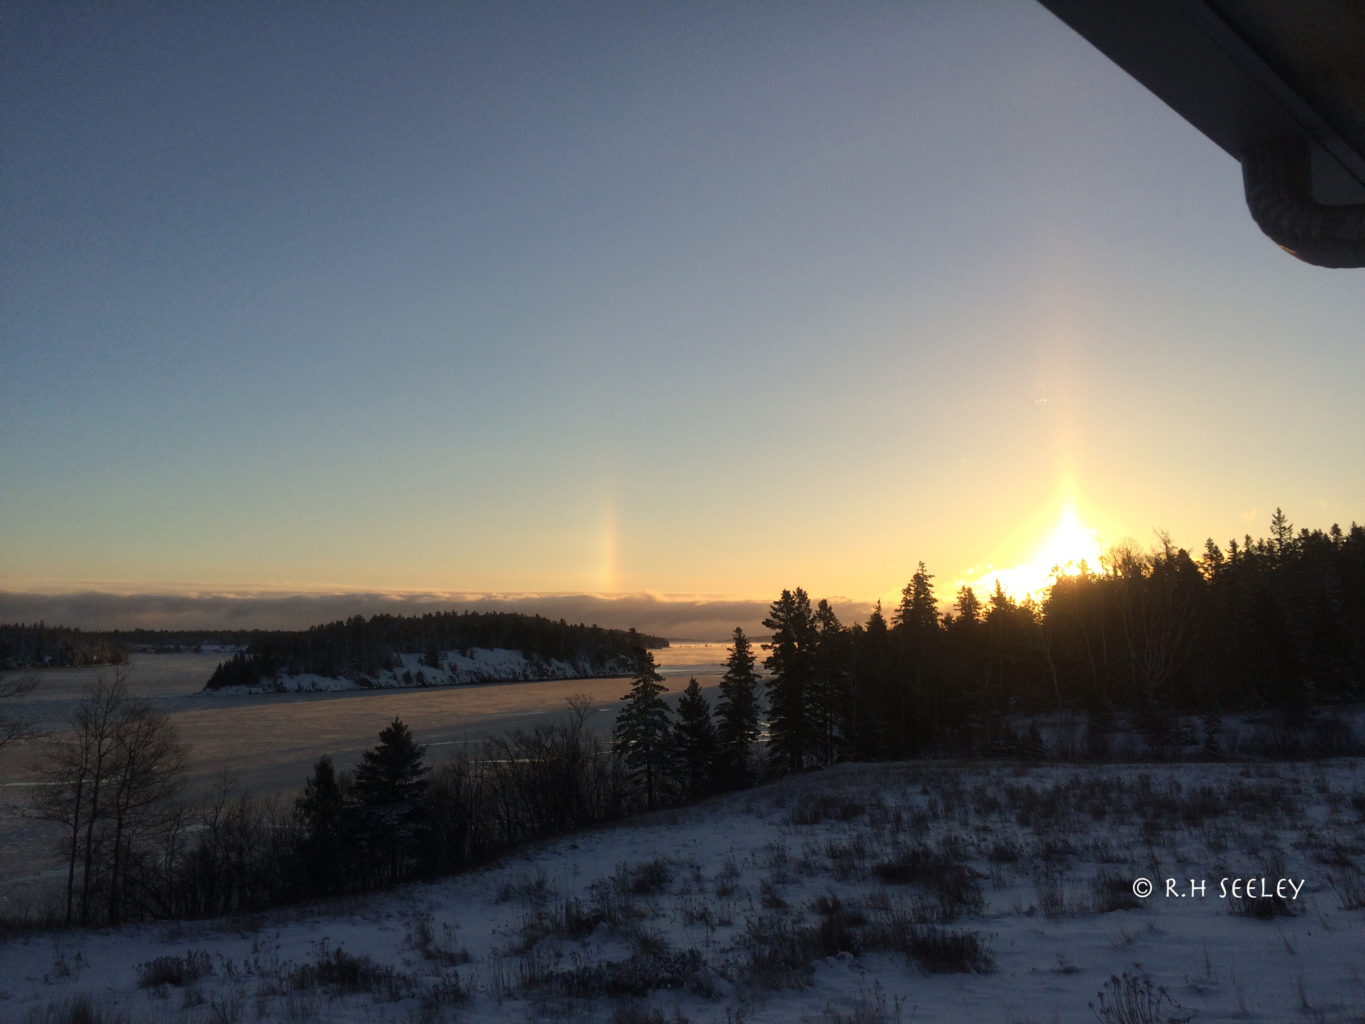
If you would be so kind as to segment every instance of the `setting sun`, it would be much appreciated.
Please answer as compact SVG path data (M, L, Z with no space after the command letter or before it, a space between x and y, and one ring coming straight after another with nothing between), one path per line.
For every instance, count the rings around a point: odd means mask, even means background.
M1028 563L998 569L991 567L975 581L970 583L979 598L984 600L994 590L997 580L1012 598L1021 601L1029 597L1040 600L1056 575L1078 575L1084 566L1091 571L1099 569L1103 548L1096 530L1082 525L1072 502L1066 501L1063 506L1059 521Z

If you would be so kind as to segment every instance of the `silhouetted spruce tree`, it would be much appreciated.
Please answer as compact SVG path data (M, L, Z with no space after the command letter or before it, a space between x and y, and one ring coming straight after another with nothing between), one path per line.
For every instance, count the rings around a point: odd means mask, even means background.
M955 622L960 628L971 628L979 624L982 616L981 605L971 586L965 585L959 589L955 606L959 612Z
M901 603L894 616L894 635L901 662L901 686L905 692L901 705L900 738L906 753L917 750L936 737L941 714L938 664L939 620L932 585L933 574L928 573L922 560L911 580L903 590Z
M424 827L424 807L422 799L429 769L423 762L426 747L416 743L407 725L396 717L379 735L380 743L364 754L354 774L352 785L362 844L382 856L386 862L382 867L389 881L396 880L402 872L407 856L415 851Z
M657 669L651 652L642 648L636 648L636 678L630 691L621 698L625 705L618 714L613 731L613 749L623 759L628 777L644 789L647 807L655 808L667 782L674 763L675 751L671 726L672 714L661 695L667 690Z
M693 677L683 692L677 708L677 722L674 729L674 742L677 749L677 758L688 797L694 798L704 795L712 789L719 747L716 730L713 723L709 704L701 691L697 679Z
M339 891L344 880L343 865L345 817L345 798L330 757L324 756L315 763L313 775L306 782L303 794L296 799L294 813L295 820L302 830L298 852L301 890L311 895L329 895Z
M853 726L853 756L861 761L883 757L897 746L889 735L898 714L899 689L895 684L894 654L888 626L879 600L865 626L855 629L852 638L851 695Z
M751 751L760 736L760 708L759 683L755 670L755 658L749 641L741 628L736 627L726 664L727 669L720 683L716 714L716 722L725 785L741 786L750 778Z
M847 757L852 731L849 677L850 639L826 599L820 599L814 614L815 639L812 663L811 696L814 754L822 765L829 765Z
M793 591L784 590L778 600L771 604L769 617L763 621L764 627L772 631L769 657L764 661L769 673L766 685L770 714L770 747L775 761L789 771L803 770L815 739L813 718L811 685L816 637L815 623L809 598L803 589Z
M909 633L932 633L938 629L938 615L931 582L934 576L928 573L925 564L922 560L908 585L903 589L901 602L894 617L894 623L898 632Z
M1271 520L1271 538L1274 548L1274 554L1277 564L1283 564L1294 551L1296 546L1292 525L1281 508L1277 506Z

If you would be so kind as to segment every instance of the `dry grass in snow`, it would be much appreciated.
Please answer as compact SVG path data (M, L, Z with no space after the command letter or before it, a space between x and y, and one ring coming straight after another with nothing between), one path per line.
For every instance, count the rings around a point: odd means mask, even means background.
M841 767L549 843L485 870L364 900L239 920L13 936L0 943L0 1020L21 1022L479 1021L732 1022L947 1022L1154 1024L1167 1021L1361 1021L1365 1016L1365 776L1356 760L1308 764L1036 766L943 762ZM1146 899L1133 895L1139 877L1156 887Z

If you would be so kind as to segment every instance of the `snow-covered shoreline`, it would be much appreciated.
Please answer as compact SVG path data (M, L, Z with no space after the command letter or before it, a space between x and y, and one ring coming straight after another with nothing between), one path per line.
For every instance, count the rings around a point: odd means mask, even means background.
M368 676L358 677L329 676L307 673L292 675L281 674L256 686L230 686L206 688L206 692L222 694L310 693L358 690L403 689L497 683L625 677L631 675L631 668L622 658L604 665L585 660L541 659L516 650L497 648L471 648L464 651L456 650L441 652L436 667L416 653L399 654L400 665Z

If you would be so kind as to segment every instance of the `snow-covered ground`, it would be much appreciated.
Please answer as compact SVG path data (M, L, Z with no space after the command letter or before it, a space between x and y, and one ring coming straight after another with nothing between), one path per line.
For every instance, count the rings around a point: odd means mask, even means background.
M1324 763L1052 766L934 762L840 767L550 842L481 871L369 898L235 920L26 935L0 942L0 1020L67 1021L89 1007L105 1021L525 1021L982 1022L1361 1021L1365 1006L1365 772L1357 760ZM1119 999L1151 1006L1150 1016L1122 1016L1113 1008ZM1132 897L1138 879L1152 880L1152 896Z
M624 662L609 667L607 671L586 661L579 662L531 657L520 651L507 649L471 648L466 652L455 650L440 653L440 668L423 663L420 655L413 653L399 654L400 666L376 673L362 680L346 677L335 677L306 673L282 675L259 686L247 687L233 686L216 688L215 693L321 692L364 689L386 689L498 682L588 678L629 674L630 666Z

